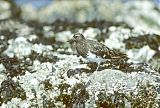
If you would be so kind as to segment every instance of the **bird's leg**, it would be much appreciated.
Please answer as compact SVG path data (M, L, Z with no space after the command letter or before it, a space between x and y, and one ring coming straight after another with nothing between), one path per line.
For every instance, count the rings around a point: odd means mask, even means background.
M98 71L99 67L101 62L98 62L97 65L96 71Z

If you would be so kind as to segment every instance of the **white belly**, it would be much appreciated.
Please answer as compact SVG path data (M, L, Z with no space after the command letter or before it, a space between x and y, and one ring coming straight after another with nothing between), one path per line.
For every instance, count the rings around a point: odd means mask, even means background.
M101 56L97 56L94 54L90 52L86 55L89 55L86 57L86 61L87 60L90 62L98 62L96 63L100 62L104 62L108 60L107 59L103 59Z

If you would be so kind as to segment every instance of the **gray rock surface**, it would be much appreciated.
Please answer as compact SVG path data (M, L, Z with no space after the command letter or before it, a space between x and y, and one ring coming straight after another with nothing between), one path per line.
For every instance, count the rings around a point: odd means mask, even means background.
M112 2L104 1L100 2L96 1L85 1L82 5L82 1L56 1L48 6L37 10L24 6L21 10L21 20L11 18L0 21L0 103L0 107L3 108L54 108L132 108L160 108L160 60L160 32L158 31L159 25L159 15L158 11L154 9L154 4L149 1L136 1L124 3L119 2L115 2L112 4L106 4ZM128 54L129 59L126 63L114 62L101 64L100 69L97 71L93 70L96 68L95 64L88 63L80 56L75 53L67 41L72 37L75 32L83 33L86 37L103 43L110 48ZM8 18L10 15L7 7L0 7L8 10L0 17L1 18ZM65 21L54 21L61 18ZM37 19L34 21L29 21L32 19ZM146 19L150 21L150 22L146 23ZM84 23L76 23L78 22L86 22ZM144 3L146 5L140 5Z

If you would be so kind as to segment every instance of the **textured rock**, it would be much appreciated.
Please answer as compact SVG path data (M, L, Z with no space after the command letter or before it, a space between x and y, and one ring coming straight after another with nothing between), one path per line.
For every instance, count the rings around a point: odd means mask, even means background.
M19 38L15 39L13 43L12 42L10 46L8 46L8 48L5 52L4 50L4 54L8 55L10 57L14 57L16 54L16 56L22 58L20 57L26 56L30 54L31 54L31 44L28 42L27 41L24 37L17 37Z
M116 2L112 3L107 1L97 2L99 1L86 1L82 3L81 1L55 1L47 7L43 7L37 10L33 8L22 8L21 20L17 19L15 20L11 18L0 21L0 84L0 106L3 108L10 107L15 108L19 107L24 108L32 107L49 108L91 108L95 107L100 108L113 108L117 107L124 108L136 107L141 108L141 107L150 108L150 107L159 108L160 98L160 74L159 57L160 44L159 39L160 35L157 29L159 27L158 18L158 9L149 1L136 1L124 3ZM76 55L66 41L74 35L71 35L77 32L81 32L88 38L104 43L109 48L127 53L130 58L125 64L118 61L107 62L100 65L100 69L95 72L96 64L92 63L88 63L80 56ZM59 18L65 21L54 21ZM146 18L149 18L151 22L146 22ZM31 19L37 19L34 21L28 21ZM3 13L7 14L8 10ZM116 21L124 21L122 22L114 22Z

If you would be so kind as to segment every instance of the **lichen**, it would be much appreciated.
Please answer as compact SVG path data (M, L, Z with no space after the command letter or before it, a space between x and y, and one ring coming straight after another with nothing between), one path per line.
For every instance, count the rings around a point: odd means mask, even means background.
M55 100L58 101L62 101L65 106L65 108L69 108L68 107L70 108L81 107L79 108L83 107L81 108L85 107L85 103L88 98L89 100L89 95L86 90L86 88L84 84L80 83L79 84L77 83L74 87L70 89L70 85L66 84L63 84L59 85L60 93L61 94L57 97L55 97ZM66 93L69 89L71 93L70 94L66 94Z
M22 88L21 87L18 83L15 83L10 79L6 80L5 80L1 83L0 94L0 105L2 105L2 103L6 103L12 99L13 98L18 97L16 98L21 98L21 100L25 100L26 99L26 95L24 89Z
M157 95L156 90L154 86L149 84L139 84L137 88L138 92L137 92L138 94L135 93L135 91L133 91L128 94L118 91L114 91L114 93L112 94L107 93L105 90L100 92L97 96L98 98L98 100L96 100L96 104L98 108L113 108L118 107L122 108L126 107L137 108L146 107L144 108L148 107L150 108L155 107L159 107L156 105L159 103L157 103L155 99ZM156 102L157 104L155 104Z

